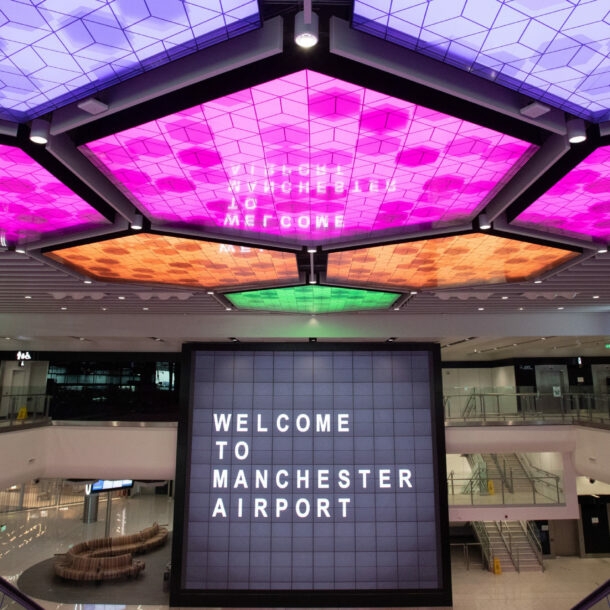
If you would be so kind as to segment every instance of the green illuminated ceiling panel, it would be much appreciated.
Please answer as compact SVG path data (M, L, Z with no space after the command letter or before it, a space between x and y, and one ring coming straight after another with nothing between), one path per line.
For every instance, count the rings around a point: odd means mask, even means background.
M386 309L395 302L399 294L390 292L312 285L240 292L224 295L237 308L247 310L260 310L278 312L314 314Z

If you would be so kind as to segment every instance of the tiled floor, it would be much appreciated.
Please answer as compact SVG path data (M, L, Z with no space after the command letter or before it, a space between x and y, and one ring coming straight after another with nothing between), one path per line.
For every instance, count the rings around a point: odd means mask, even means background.
M569 610L578 601L610 577L610 558L591 559L559 558L546 560L546 571L542 573L505 573L497 576L472 565L468 571L459 553L453 557L452 568L454 610ZM100 502L98 522L87 524L82 522L83 506L79 505L69 508L28 511L0 516L0 524L6 524L6 531L0 534L0 575L14 584L22 572L34 564L66 550L69 545L81 540L103 536L105 532L106 505ZM115 498L111 504L110 535L136 532L155 521L172 526L173 502L165 496L143 495L129 498ZM87 604L87 610L165 610L168 606L97 606ZM79 604L58 604L39 600L42 606L49 610L83 610L84 606Z

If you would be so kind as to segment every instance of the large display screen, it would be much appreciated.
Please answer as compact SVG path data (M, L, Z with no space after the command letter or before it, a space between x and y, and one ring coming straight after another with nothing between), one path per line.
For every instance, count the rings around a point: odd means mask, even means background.
M171 606L368 606L451 605L444 443L438 345L427 344L310 344L190 345L185 348L184 394L179 429L177 488Z

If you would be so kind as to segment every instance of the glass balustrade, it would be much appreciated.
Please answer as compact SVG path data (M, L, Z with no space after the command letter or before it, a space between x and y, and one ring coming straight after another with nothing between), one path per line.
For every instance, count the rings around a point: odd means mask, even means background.
M561 484L560 477L552 475L548 476L512 477L510 481L505 481L500 478L486 478L479 471L472 476L456 476L452 473L447 477L449 506L469 505L477 506L512 505L556 505L565 503L565 499Z
M551 424L577 424L610 425L610 397L606 395L579 392L556 395L528 392L505 393L501 392L482 392L472 389L459 393L444 395L444 408L446 424L453 425L478 422L494 424L543 422Z

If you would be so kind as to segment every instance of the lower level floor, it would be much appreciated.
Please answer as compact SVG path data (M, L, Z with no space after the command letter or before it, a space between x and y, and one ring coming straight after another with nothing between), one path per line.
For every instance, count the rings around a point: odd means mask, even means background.
M109 511L105 501L100 502L96 517L88 511L86 524L83 503L57 507L0 514L0 575L28 593L27 576L31 569L51 567L53 556L64 552L75 542L105 536L107 531L112 536L134 533L156 522L171 529L173 518L173 500L165 495L142 493L129 497L117 497L112 500ZM545 572L504 573L497 576L473 562L468 566L459 548L452 551L453 610L567 610L610 577L610 558L559 557L545 560ZM165 591L164 572L170 554L168 548L161 551L166 554L151 562L144 580L138 583L103 583L94 590L75 584L68 597L52 584L47 587L38 579L36 600L47 610L167 610L169 594ZM140 598L133 599L134 588L130 584L147 587Z

